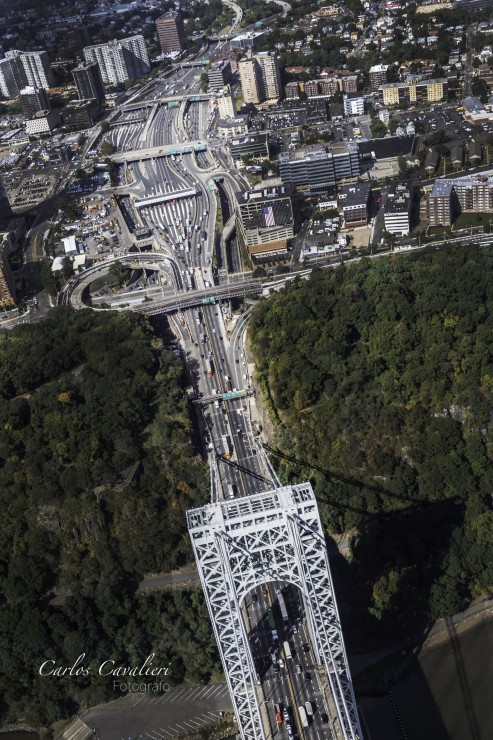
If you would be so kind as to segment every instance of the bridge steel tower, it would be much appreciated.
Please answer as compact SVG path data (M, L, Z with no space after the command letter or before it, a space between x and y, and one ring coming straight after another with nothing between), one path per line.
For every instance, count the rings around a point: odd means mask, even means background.
M317 505L310 482L297 485L277 488L271 491L226 501L219 501L187 512L188 527L207 604L242 738L246 740L266 740L261 718L259 694L260 681L256 671L241 610L241 604L248 592L268 582L285 581L297 587L302 595L316 661L325 669L343 735L346 740L361 740L362 735L330 571L328 557Z

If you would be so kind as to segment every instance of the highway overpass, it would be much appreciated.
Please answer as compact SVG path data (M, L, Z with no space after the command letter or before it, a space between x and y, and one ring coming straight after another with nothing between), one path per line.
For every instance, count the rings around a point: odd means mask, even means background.
M159 146L137 149L113 154L110 158L113 162L118 163L141 161L161 156L168 156L177 154L204 151L208 148L203 141L189 141L165 146Z
M124 111L137 110L144 107L149 107L156 104L165 104L173 102L181 102L188 99L191 102L205 102L216 96L204 93L195 94L187 94L172 96L165 96L152 99L137 101L134 103L128 103L121 106L121 110Z

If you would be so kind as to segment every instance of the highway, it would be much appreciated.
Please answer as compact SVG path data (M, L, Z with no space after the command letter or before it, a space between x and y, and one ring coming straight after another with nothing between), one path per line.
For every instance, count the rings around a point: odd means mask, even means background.
M113 305L130 301L133 309L150 316L174 310L169 325L186 366L203 446L203 455L212 468L214 501L249 496L276 487L266 457L251 420L252 384L246 359L245 338L248 314L229 329L234 297L263 291L260 282L242 274L238 246L233 239L219 259L220 274L213 267L212 258L217 206L221 203L224 221L228 220L247 185L228 160L221 143L210 136L216 117L206 97L197 95L194 69L182 67L175 73L180 85L180 100L176 99L177 82L173 75L146 89L147 100L125 106L108 136L114 148L113 161L127 166L128 191L133 202L153 198L158 201L141 206L134 218L153 231L154 252L138 256L140 263L169 271L173 285L156 285L136 292L121 292L115 297L104 297ZM303 608L297 596L287 584L269 584L246 597L244 614L250 637L253 656L264 691L266 736L328 739L332 738L326 722L328 715L305 628ZM272 632L267 626L271 600L279 625L279 634L290 641L293 659L273 662ZM91 268L67 290L61 300L81 306L84 287L96 274L108 269L109 263ZM293 615L289 625L283 622L275 605L281 587L286 591L286 602ZM303 727L298 708L308 701L314 706L309 728ZM284 720L277 726L273 703L281 703ZM214 186L211 173L220 173L222 184ZM123 261L134 265L135 257L126 254Z

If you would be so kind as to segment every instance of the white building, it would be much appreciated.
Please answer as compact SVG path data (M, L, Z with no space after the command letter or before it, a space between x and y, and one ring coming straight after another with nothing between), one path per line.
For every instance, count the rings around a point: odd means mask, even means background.
M385 108L383 108L379 111L378 116L381 122L388 126L390 115L389 109Z
M344 94L343 98L344 112L345 116L358 116L364 114L364 97L356 93Z
M23 72L28 85L33 87L47 89L54 85L54 78L51 69L49 56L46 51L30 52L23 52L16 50L6 51L5 59L17 59L22 66Z
M62 238L62 242L64 249L65 254L76 253L77 249L76 240L74 236L71 236Z
M30 136L35 136L39 134L49 133L60 124L60 116L57 110L46 111L40 111L31 119L25 122L26 133Z
M384 215L384 222L386 231L392 234L404 235L408 235L410 230L410 216L411 200L409 188L407 183L399 182L395 182L389 190Z
M12 98L18 95L20 90L27 84L27 80L24 69L19 57L12 56L0 60L0 94L5 98Z
M234 118L236 114L236 109L235 100L232 92L228 84L224 89L223 94L217 97L217 103L218 109L219 119L223 119Z
M118 84L130 79L136 79L148 73L150 68L148 56L143 36L137 35L121 40L114 40L107 43L85 47L83 51L86 62L98 62L101 73L104 84Z

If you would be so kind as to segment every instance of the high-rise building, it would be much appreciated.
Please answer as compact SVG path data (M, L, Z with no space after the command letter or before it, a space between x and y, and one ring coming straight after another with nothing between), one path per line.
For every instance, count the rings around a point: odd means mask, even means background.
M101 107L96 98L92 98L87 100L73 100L66 105L63 110L63 118L64 124L70 128L76 129L81 128L86 128L93 125L99 116L101 111Z
M184 49L186 41L182 17L180 13L176 11L169 11L156 20L156 29L162 53L167 54L175 52L180 52Z
M0 60L0 94L6 98L12 98L17 96L22 88L26 86L27 82L27 78L24 71L24 68L19 57L15 57L5 58Z
M260 66L255 58L250 54L245 58L239 61L239 66L240 82L243 99L245 103L249 103L258 104L264 100L264 95L262 77L262 72Z
M25 52L17 50L6 51L6 59L17 59L22 66L27 84L31 86L46 89L54 85L54 79L50 64L50 60L47 51Z
M281 83L279 65L278 59L274 52L264 51L255 54L255 58L259 65L261 70L264 96L268 100L278 100L281 96Z
M95 98L101 105L104 101L105 95L105 90L99 65L95 62L87 63L80 63L77 67L72 70L72 74L77 87L78 97L82 100Z
M242 92L245 103L250 103L257 104L267 100L278 100L281 95L281 83L278 59L274 53L265 51L252 54L251 50L249 50L246 57L239 62L240 79Z
M372 92L376 92L380 86L387 83L388 79L388 71L389 65L382 64L378 64L371 67L369 72L370 82L370 88Z
M281 152L279 156L280 175L283 183L300 186L312 193L321 193L343 180L359 176L361 172L360 158L357 145L353 142L332 145L330 151L326 147L285 152Z
M208 81L209 90L214 91L222 88L230 82L232 76L231 65L229 61L220 60L212 64L207 73L209 82Z
M48 97L44 89L28 86L20 90L20 104L24 118L29 119L34 117L37 112L44 111L49 111L51 107Z
M483 174L476 174L471 176L446 180L436 180L428 200L428 212L429 222L431 226L439 225L450 226L460 213L493 213L493 178Z
M83 52L86 63L98 63L104 84L118 84L130 79L136 79L148 73L150 68L149 61L144 39L140 34L124 39L111 41L105 44L94 45L84 48Z

